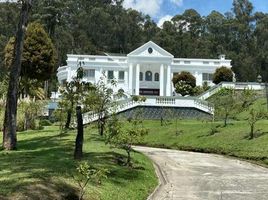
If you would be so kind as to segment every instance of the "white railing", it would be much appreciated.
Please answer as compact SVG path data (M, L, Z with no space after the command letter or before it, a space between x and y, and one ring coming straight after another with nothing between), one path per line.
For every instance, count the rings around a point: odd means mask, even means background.
M222 82L212 87L208 90L202 94L198 96L198 98L203 100L208 98L218 92L220 89L225 88L229 88L237 90L251 89L252 90L264 90L265 86L266 85L255 82Z
M122 101L118 101L116 106L112 108L109 109L108 113L114 113L112 112L119 113L128 110L141 105L144 106L165 107L175 107L190 108L194 108L213 115L214 113L214 109L213 105L212 105L207 102L194 97L164 97L146 96L146 98L147 98L145 102L136 102L134 101L130 98ZM83 120L84 124L87 124L98 120L99 114L100 113L88 112L83 114Z

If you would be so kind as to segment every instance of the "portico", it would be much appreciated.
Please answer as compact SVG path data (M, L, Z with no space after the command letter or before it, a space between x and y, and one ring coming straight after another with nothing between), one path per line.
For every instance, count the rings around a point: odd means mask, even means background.
M168 64L161 64L153 63L153 62L149 64L147 63L130 63L129 68L129 78L128 76L129 82L129 90L132 94L139 95L143 95L164 96L171 96L171 83L172 85L171 78L172 74L171 73L171 66ZM136 75L133 77L134 73Z
M171 66L174 56L158 46L154 42L149 42L127 55L128 59L129 67L129 90L132 94L139 95L169 96L171 96L172 91L171 90L172 86L171 79L172 74L171 73ZM132 75L135 74L135 77Z

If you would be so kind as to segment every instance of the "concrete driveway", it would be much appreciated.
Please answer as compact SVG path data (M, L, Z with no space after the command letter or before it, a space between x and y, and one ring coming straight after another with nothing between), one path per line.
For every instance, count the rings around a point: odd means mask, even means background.
M205 154L162 149L142 147L135 147L134 149L145 154L153 160L155 164L156 170L161 182L160 187L148 199L161 200L268 200L268 169L254 165L249 163L212 154Z

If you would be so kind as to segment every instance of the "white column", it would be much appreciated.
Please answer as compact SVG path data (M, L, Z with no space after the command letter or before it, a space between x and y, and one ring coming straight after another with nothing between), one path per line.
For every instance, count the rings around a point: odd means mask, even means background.
M130 63L129 68L129 90L131 96L133 93L133 65L134 64Z
M161 64L160 69L160 96L164 96L164 66L165 65Z
M124 74L124 80L125 78L124 82L126 87L128 87L128 71L125 71Z
M166 91L166 96L171 96L171 67L172 66L168 65L167 70L167 76Z
M140 68L140 64L137 64L136 69L136 83L135 94L138 95L139 95L139 84L140 84L139 80Z

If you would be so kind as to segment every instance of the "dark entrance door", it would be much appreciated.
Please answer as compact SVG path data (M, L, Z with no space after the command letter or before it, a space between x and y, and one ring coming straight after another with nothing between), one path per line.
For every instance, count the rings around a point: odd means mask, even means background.
M160 90L158 89L140 89L140 95L156 96L159 96L160 92Z

